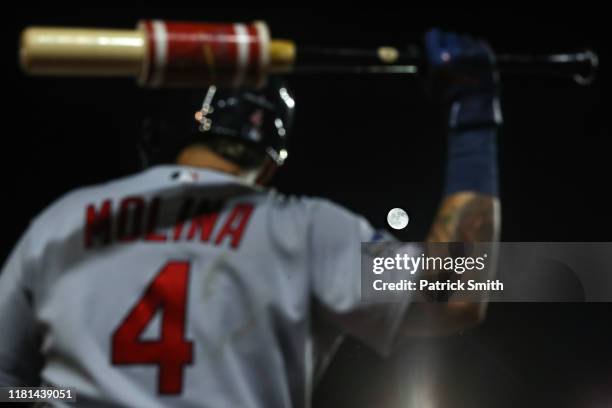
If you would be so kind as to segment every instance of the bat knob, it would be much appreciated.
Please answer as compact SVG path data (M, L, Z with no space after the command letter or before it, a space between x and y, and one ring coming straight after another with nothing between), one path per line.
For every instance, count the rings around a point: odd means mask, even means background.
M580 85L589 85L593 83L596 77L599 66L599 59L596 53L589 49L577 55L577 59L579 60L588 62L589 66L585 73L579 73L575 74L573 78L576 83Z

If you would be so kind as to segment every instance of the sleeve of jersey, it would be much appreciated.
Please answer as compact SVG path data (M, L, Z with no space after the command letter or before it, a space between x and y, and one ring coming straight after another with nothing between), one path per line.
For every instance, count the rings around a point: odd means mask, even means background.
M408 295L400 301L374 303L361 301L361 242L394 240L392 236L382 231L377 231L363 218L354 214L343 208L327 201L320 201L313 212L311 236L311 260L312 288L315 305L322 310L322 314L343 332L362 341L383 356L390 354L398 330L410 300Z
M38 344L38 337L36 333L31 291L26 284L26 276L24 258L27 238L22 238L15 248L5 264L0 274L0 386L37 386L39 381L40 359Z

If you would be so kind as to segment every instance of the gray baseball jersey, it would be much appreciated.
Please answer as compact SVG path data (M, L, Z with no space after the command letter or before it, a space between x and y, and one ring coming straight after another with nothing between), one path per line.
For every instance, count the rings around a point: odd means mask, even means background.
M372 240L375 230L362 218L326 200L311 198L288 198L273 191L256 189L229 175L209 170L170 165L154 167L141 173L97 186L79 189L59 199L34 220L13 251L0 276L0 385L32 385L37 383L76 387L78 400L82 406L179 407L308 407L315 374L344 333L354 336L383 354L388 352L408 301L368 309L360 301L360 242Z

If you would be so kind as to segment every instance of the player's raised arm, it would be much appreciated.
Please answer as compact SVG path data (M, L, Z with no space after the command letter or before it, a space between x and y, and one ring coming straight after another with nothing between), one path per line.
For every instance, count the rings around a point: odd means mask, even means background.
M469 37L433 30L426 34L426 50L431 71L432 89L448 116L448 154L444 197L427 239L428 242L489 242L498 240L500 232L500 203L498 193L497 144L497 132L502 120L499 103L498 76L495 66L494 54L486 43ZM484 317L486 303L468 303L450 302L446 303L416 302L409 308L403 327L404 335L433 335L450 333L476 324Z

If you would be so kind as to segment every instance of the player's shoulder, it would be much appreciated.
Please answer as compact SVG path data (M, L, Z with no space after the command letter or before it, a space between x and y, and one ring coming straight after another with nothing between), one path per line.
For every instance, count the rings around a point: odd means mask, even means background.
M386 230L374 228L367 218L353 210L327 198L308 196L285 196L281 194L272 194L272 198L280 208L288 208L293 219L302 219L309 225L302 225L309 228L313 234L320 238L322 243L331 240L344 240L350 235L365 242L396 241L395 237Z
M271 190L267 196L268 203L279 213L285 213L292 217L306 220L312 223L324 223L328 222L332 224L351 222L365 222L365 218L359 214L348 208L327 198L315 196L309 196L287 195Z

